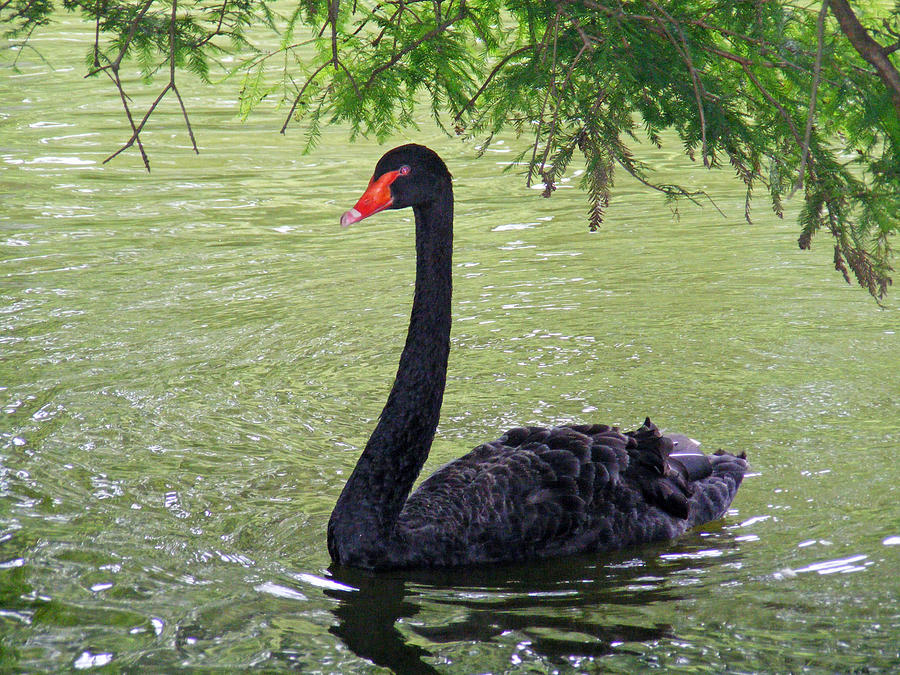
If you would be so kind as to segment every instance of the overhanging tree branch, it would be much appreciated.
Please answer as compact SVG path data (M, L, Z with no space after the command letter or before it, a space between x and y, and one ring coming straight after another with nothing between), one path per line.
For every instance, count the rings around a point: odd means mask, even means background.
M745 214L754 185L767 186L775 214L782 215L782 201L801 183L800 243L807 248L817 232L829 233L837 247L836 265L878 298L890 282L891 237L900 230L900 77L895 56L900 48L900 5L872 4L863 23L846 0L820 0L814 5L777 0L732 3L733 11L722 11L719 0L669 4L653 0L552 0L540 3L517 0L369 0L370 4L332 0L302 0L288 16L280 16L274 0L176 0L133 0L65 0L65 10L81 12L91 22L88 74L106 73L119 95L132 136L111 158L136 145L149 169L141 137L151 115L170 91L174 93L196 152L196 141L176 79L177 71L189 68L207 82L208 63L223 53L241 56L228 74L241 73L240 115L283 92L277 103L291 104L281 132L295 117L305 125L307 150L314 146L323 123L347 123L351 134L373 134L382 139L417 122L416 107L425 102L442 128L491 138L508 130L524 140L520 160L529 185L539 172L549 196L578 149L585 160L580 182L589 199L589 226L598 227L613 186L613 169L623 169L673 200L703 198L696 189L653 180L652 170L627 143L638 143L641 126L651 144L661 146L667 134L692 161L697 153L713 168L724 153L746 187ZM0 0L0 20L25 47L32 32L51 19L49 0ZM168 69L167 82L139 120L122 83L126 58L136 61L146 82ZM283 31L275 49L258 48L248 36L250 27ZM275 56L283 56L283 71L276 83L271 76ZM828 23L836 18L843 34L835 34Z

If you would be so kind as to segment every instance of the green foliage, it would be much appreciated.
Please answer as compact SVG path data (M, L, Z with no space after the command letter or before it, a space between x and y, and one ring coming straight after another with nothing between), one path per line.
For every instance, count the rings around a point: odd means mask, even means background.
M506 129L519 135L529 182L542 181L548 197L574 161L582 161L581 186L589 197L588 226L598 228L613 193L615 173L622 170L662 192L671 201L704 199L703 193L684 186L654 183L651 168L635 159L634 145L645 141L659 146L663 130L676 133L688 158L710 167L730 167L746 186L748 220L752 193L766 190L774 212L781 217L784 199L795 193L803 199L799 243L806 248L821 230L832 235L836 266L849 281L852 276L877 299L883 298L890 283L891 239L900 227L900 96L837 22L838 2L793 3L762 0L632 0L295 0L294 4L244 0L181 0L173 12L172 0L63 0L62 7L96 23L98 37L89 54L89 68L96 73L126 57L138 63L145 79L173 65L209 81L212 61L225 52L239 54L241 116L267 98L289 105L288 120L305 126L307 151L315 147L323 123L347 123L352 133L384 138L414 124L416 105L425 105L445 131L486 139ZM900 3L856 5L855 13L891 71L900 59ZM13 38L24 38L52 18L52 0L0 0L0 16ZM257 49L248 34L263 27L280 34L276 49ZM275 63L283 75L275 82L271 76Z

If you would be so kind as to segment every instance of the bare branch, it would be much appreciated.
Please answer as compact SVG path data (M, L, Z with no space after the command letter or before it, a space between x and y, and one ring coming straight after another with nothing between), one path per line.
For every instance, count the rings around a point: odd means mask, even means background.
M175 27L177 7L177 0L172 0L172 7L169 25L169 53L170 75L170 82L174 87L175 75Z
M116 68L116 70L111 72L110 77L114 82L118 90L128 119L133 131L131 139L122 147L103 161L104 164L137 142L144 164L148 172L150 169L149 160L141 142L139 136L141 130L152 109L146 114L144 119L138 127L135 123L128 104L127 98ZM166 90L165 89L153 105L153 108L162 96Z
M194 152L199 155L199 150L194 135L183 100L178 89L174 86L174 82L172 87L179 102L192 144Z
M175 78L176 68L175 27L177 15L177 0L172 0L172 6L169 23L169 81L146 112L140 123L135 126L126 102L124 90L118 75L119 61L124 54L124 48L118 59L109 66L113 74L132 126L133 132L131 138L118 150L106 158L103 163L107 163L137 142L139 146L146 169L150 171L149 160L140 141L140 134L149 118L168 91L173 90L180 104L193 146L194 151L199 154L199 152L183 101L177 89ZM149 0L144 9L149 7Z
M96 8L95 31L95 36L93 48L93 66L95 69L100 67L99 54L100 23L101 11L101 6L102 0L97 0Z

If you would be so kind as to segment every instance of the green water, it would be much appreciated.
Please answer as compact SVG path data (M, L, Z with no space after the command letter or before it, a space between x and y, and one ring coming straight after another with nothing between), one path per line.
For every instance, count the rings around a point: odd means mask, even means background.
M155 115L145 139L154 171L147 175L135 151L100 164L128 136L116 93L99 81L83 82L80 63L90 29L71 23L34 41L55 69L28 52L0 72L0 671L120 670L301 670L305 672L632 672L654 668L687 672L890 672L900 668L900 464L900 315L895 292L885 310L834 272L824 235L810 252L798 251L793 217L779 222L759 199L752 226L743 221L743 188L726 172L706 173L669 150L646 150L664 179L706 186L726 215L685 205L676 221L659 197L621 179L603 232L586 234L584 197L574 189L560 189L550 201L499 170L512 158L511 140L477 161L474 148L424 127L383 147L329 129L316 153L302 157L300 131L279 135L282 111L263 111L244 125L237 120L233 88L182 83L202 152L193 156L174 102ZM391 212L342 231L337 218L357 199L385 148L411 140L428 143L444 156L454 175L457 200L453 348L442 419L427 472L514 424L592 421L636 425L648 414L663 427L688 431L709 446L748 451L753 467L727 518L673 542L605 556L475 570L374 575L330 570L324 535L328 515L382 406L402 347L413 281L411 212ZM139 103L156 95L133 85Z

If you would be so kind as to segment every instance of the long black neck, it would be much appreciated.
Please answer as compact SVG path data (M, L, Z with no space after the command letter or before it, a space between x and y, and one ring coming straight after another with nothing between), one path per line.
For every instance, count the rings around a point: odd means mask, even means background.
M401 510L428 455L438 422L446 377L451 323L453 195L448 181L431 202L414 207L417 257L415 291L407 337L394 383L378 423L367 444L331 515L328 531L328 546L332 559L339 563L375 566L386 558L391 547L404 545L394 536L394 528Z

